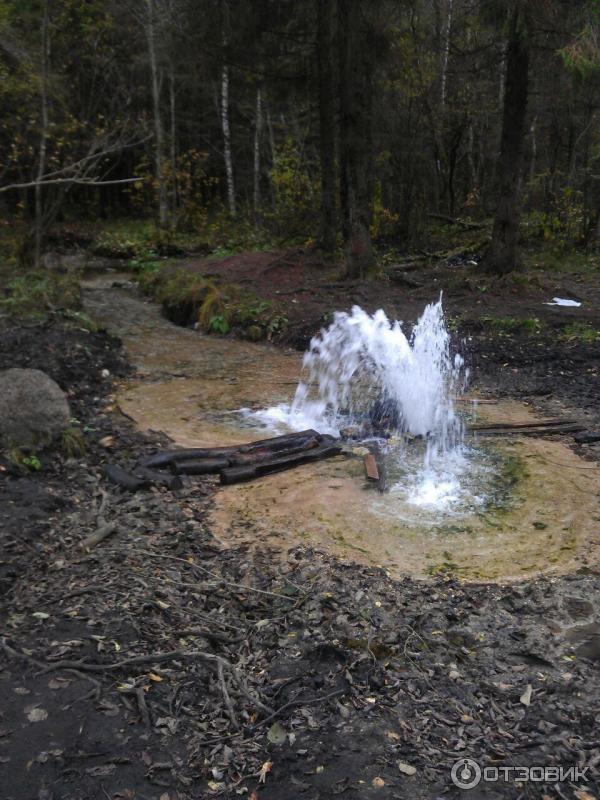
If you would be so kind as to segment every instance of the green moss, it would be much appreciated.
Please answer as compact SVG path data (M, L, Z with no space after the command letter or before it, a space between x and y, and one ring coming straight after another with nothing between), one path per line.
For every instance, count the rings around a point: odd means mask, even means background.
M140 288L158 302L162 303L170 317L180 324L197 324L200 329L209 333L226 334L232 330L241 337L256 341L269 339L284 330L288 320L279 313L274 304L234 284L218 281L183 267L177 268L172 265L165 265L158 268L141 272L138 277Z
M541 333L542 328L542 324L539 319L534 317L530 318L496 317L487 316L480 319L492 333L499 336L505 336L521 332L527 333L532 335Z
M12 448L6 453L6 457L10 465L18 472L25 474L32 472L36 472L41 470L42 466L41 462L35 453L26 453L18 448Z
M502 459L489 492L489 499L486 505L485 511L480 514L488 526L495 527L499 525L486 515L490 512L500 512L510 510L519 499L516 491L517 487L522 488L529 476L528 470L524 461L519 455L512 453Z
M567 341L577 342L581 342L589 344L600 342L600 331L589 324L580 322L576 322L565 326L561 334L561 338Z
M84 455L87 449L85 438L81 430L76 427L70 427L62 433L61 446L62 451L68 458L75 458Z

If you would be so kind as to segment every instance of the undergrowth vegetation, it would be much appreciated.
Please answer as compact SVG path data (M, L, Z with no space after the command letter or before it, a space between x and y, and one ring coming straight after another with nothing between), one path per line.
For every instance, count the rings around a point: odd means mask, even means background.
M0 315L7 317L40 321L52 313L58 313L85 327L93 324L81 310L81 294L78 275L74 274L63 275L48 271L31 271L20 275L8 274L0 275Z
M223 334L234 332L240 337L255 341L271 339L286 328L287 320L272 303L234 284L221 282L186 268L167 264L162 265L151 262L137 269L139 286L142 290L162 305L167 316L180 325L193 325L204 332Z

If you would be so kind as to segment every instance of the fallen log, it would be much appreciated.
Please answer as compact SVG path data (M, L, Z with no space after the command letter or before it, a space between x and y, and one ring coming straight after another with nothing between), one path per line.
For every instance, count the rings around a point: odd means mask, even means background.
M133 473L134 477L144 479L150 481L153 485L162 486L172 491L173 490L181 489L183 487L183 483L180 477L171 473L152 470L144 467L137 467Z
M533 420L525 422L514 423L510 422L486 423L478 423L470 426L470 430L477 431L500 430L511 429L536 428L545 428L561 426L573 424L579 424L575 419L553 418L546 420Z
M221 457L219 458L205 458L174 462L173 466L177 474L192 475L214 474L231 465L231 461L229 458Z
M146 489L151 486L151 482L148 478L138 477L134 474L125 470L117 465L109 464L105 466L105 473L108 480L120 487L133 492L142 489Z
M600 431L586 431L575 436L574 438L577 443L582 444L587 444L596 442L600 441Z
M280 450L275 450L268 448L257 449L249 452L240 452L231 456L230 461L230 466L245 466L250 465L271 459L275 451L279 457L289 456L315 448L319 446L321 437L311 437L299 439L296 444L288 445Z
M196 448L168 451L156 454L142 461L142 466L150 468L157 467L166 467L178 462L205 459L227 457L240 453L246 453L265 448L273 452L283 449L290 444L300 439L317 438L319 442L323 437L316 431L309 429L304 431L283 435L240 445L206 448Z
M230 467L222 470L220 474L221 484L228 485L251 480L265 475L283 471L303 464L339 455L343 449L338 445L326 443L310 450L295 455L268 460L251 465Z
M215 458L196 458L183 461L175 461L171 465L177 474L198 475L217 473L229 467L250 466L273 459L274 455L281 458L291 456L315 448L320 444L317 437L297 439L297 444L291 445L287 443L278 443L282 449L278 450L264 447L247 452L236 451L229 455Z
M495 436L518 436L522 435L531 436L558 435L574 433L583 430L583 426L577 423L570 423L570 424L547 426L534 426L526 427L522 426L490 428L477 429L468 431L472 435Z

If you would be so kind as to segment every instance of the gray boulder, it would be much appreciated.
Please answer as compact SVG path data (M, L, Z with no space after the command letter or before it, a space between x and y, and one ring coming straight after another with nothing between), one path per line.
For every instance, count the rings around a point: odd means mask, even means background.
M69 427L71 416L69 405L65 394L54 380L40 370L14 368L0 372L0 447L5 448L19 447L23 449L38 450L48 445L65 431Z

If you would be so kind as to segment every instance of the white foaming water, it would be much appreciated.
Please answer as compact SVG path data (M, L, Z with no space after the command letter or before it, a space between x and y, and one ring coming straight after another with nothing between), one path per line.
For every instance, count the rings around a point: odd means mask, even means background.
M404 333L401 323L390 321L382 309L370 315L356 305L350 313L337 312L331 325L313 338L303 360L303 376L291 404L283 404L251 414L252 418L274 430L314 428L323 433L337 434L351 424L364 425L373 422L373 408L385 417L387 427L393 427L400 433L423 437L427 441L421 466L405 479L406 502L441 510L455 504L461 496L460 475L465 467L463 448L463 425L454 408L454 397L463 389L466 376L463 357L450 353L450 335L444 322L441 300L428 305L409 336Z

